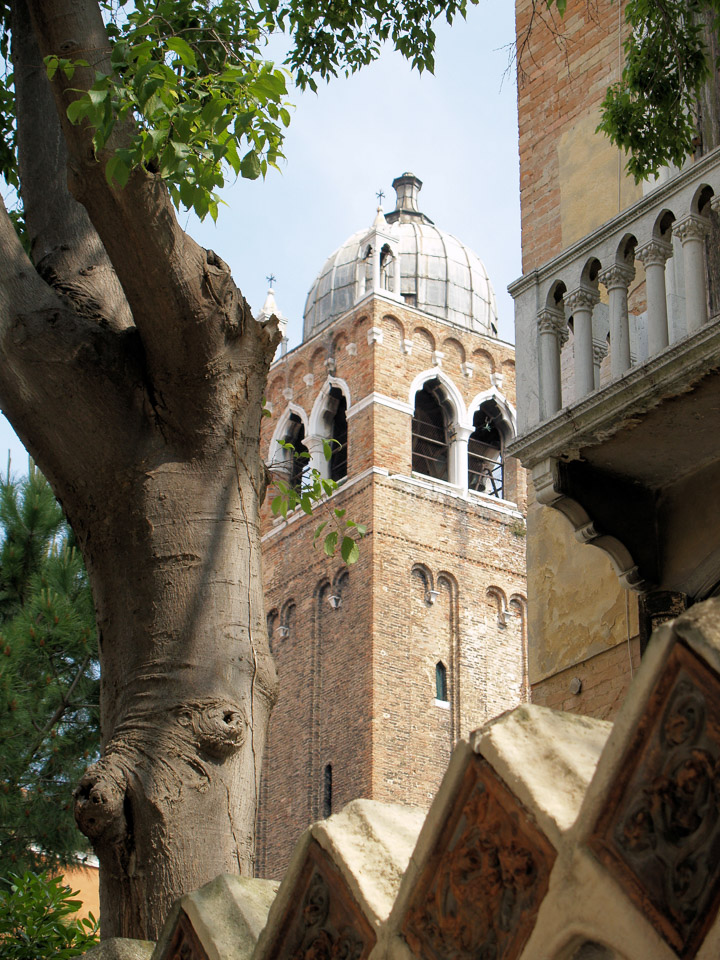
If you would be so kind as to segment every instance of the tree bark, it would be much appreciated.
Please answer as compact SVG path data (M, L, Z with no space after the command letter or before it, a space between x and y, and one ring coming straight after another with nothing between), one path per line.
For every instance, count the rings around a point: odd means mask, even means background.
M68 125L63 112L73 93L61 76L49 86L37 64L42 56L79 50L95 64L108 56L104 31L95 0L17 0L13 0L14 67L18 81L18 125L22 178L34 264L25 256L3 207L0 217L0 404L61 500L83 551L94 593L100 640L103 758L84 775L76 794L76 818L100 857L102 935L156 939L174 899L226 870L252 876L256 809L262 748L277 684L265 628L258 518L267 475L258 450L261 404L267 373L279 337L275 319L258 325L221 259L189 239L178 225L163 183L148 172L135 171L125 191L110 189L84 129ZM71 86L92 83L92 71L77 71ZM62 174L67 157L69 192Z

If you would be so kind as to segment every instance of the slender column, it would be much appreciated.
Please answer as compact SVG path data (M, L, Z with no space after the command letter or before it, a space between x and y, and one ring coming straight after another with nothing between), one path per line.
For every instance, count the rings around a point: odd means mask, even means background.
M304 444L310 455L310 467L318 470L321 476L325 478L329 478L329 463L324 454L324 446L322 437L315 435L309 435L304 438Z
M397 249L397 253L394 257L394 294L399 300L401 297L401 283L400 260L399 246Z
M373 289L375 292L381 290L380 277L380 265L381 245L376 237L373 242Z
M652 357L668 346L669 341L665 276L665 265L672 253L671 243L658 239L653 239L635 252L637 257L644 265L646 273L647 306L648 318L648 356Z
M573 332L575 384L575 399L579 400L591 393L595 388L594 364L593 359L592 314L594 306L599 300L599 294L595 290L585 287L581 287L564 297L566 309L572 313L573 319Z
M473 432L473 427L455 425L452 440L452 471L449 480L464 490L468 489L468 441Z
M708 321L704 241L709 229L709 221L704 217L694 214L690 214L673 224L673 233L682 242L685 283L686 317L687 333L692 334L701 328Z
M608 354L608 346L606 341L593 339L593 345L592 349L593 357L594 387L597 390L600 386L600 369L602 361Z
M560 357L561 348L568 336L564 315L557 310L543 309L538 315L539 388L540 410L541 420L546 420L562 408Z
M617 379L631 367L628 307L628 288L635 275L635 270L631 265L617 262L601 273L599 279L607 289L609 298L611 373L613 379Z

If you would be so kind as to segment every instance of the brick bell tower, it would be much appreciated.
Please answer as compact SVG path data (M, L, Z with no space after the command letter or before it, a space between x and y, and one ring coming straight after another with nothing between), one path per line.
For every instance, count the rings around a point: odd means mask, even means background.
M268 628L280 684L263 763L258 830L257 876L280 878L301 830L358 797L428 806L441 780L454 744L477 726L527 698L524 511L527 492L523 470L503 453L515 430L515 349L498 339L495 297L483 263L474 253L419 210L420 179L407 172L394 180L396 208L386 216L380 206L372 225L355 233L328 259L306 298L303 343L278 357L270 370L262 444L266 461L302 482L278 441L304 446L318 470L341 483L328 504L310 518L298 510L283 521L264 508L263 560ZM312 546L315 528L336 508L369 527L358 562L349 569ZM340 441L328 463L322 455L323 437ZM262 313L279 313L271 291Z

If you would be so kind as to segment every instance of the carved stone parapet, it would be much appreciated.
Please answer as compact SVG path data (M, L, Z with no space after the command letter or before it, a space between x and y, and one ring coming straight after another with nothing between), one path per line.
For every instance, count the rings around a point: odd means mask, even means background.
M534 926L538 910L548 887L549 877L556 855L553 847L518 800L484 758L477 756L468 766L457 798L438 836L434 850L419 878L402 925L402 932L414 956L422 960L481 960L517 960Z
M323 853L315 840L310 845L306 862L297 886L297 895L270 953L278 960L365 960L376 943L376 935L352 896L339 872Z
M579 310L587 310L591 311L600 299L599 291L586 287L580 287L575 290L564 295L564 303L566 308L570 313L574 313Z
M678 639L651 691L634 737L628 744L617 778L588 843L590 848L616 879L628 896L683 960L695 956L720 907L720 813L720 678L711 667Z
M561 348L569 337L568 327L563 314L551 309L542 309L537 316L538 330L540 334L554 334L557 338Z
M654 238L636 250L635 257L646 266L659 265L664 266L665 262L673 255L672 245L668 242L658 238Z
M673 223L673 235L679 239L683 244L688 240L704 240L710 228L710 224L707 218L692 213Z
M605 286L608 291L619 288L627 290L635 275L635 270L632 265L624 263L615 263L599 274L598 280Z

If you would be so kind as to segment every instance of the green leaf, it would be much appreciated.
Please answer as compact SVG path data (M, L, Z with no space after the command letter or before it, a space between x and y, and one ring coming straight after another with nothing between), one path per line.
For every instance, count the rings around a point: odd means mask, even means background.
M346 509L342 509L336 508L334 511L335 516L339 519L342 520L345 516L347 511Z
M106 163L105 172L106 179L111 188L113 185L113 181L117 182L120 188L124 188L128 181L130 174L130 168L127 164L118 154L113 154Z
M355 563L359 557L359 547L355 540L349 536L345 536L342 541L341 548L341 555L343 560L347 565L351 565Z
M243 158L240 165L240 173L243 178L253 180L257 179L261 175L262 171L257 153L251 149Z
M195 69L197 65L196 57L191 47L185 40L178 36L174 36L167 39L167 47L178 55L184 64Z
M337 547L338 535L338 531L333 531L326 535L323 546L325 554L328 556L333 556Z
M314 533L313 540L314 545L318 539L327 525L328 521L324 521L319 524Z

